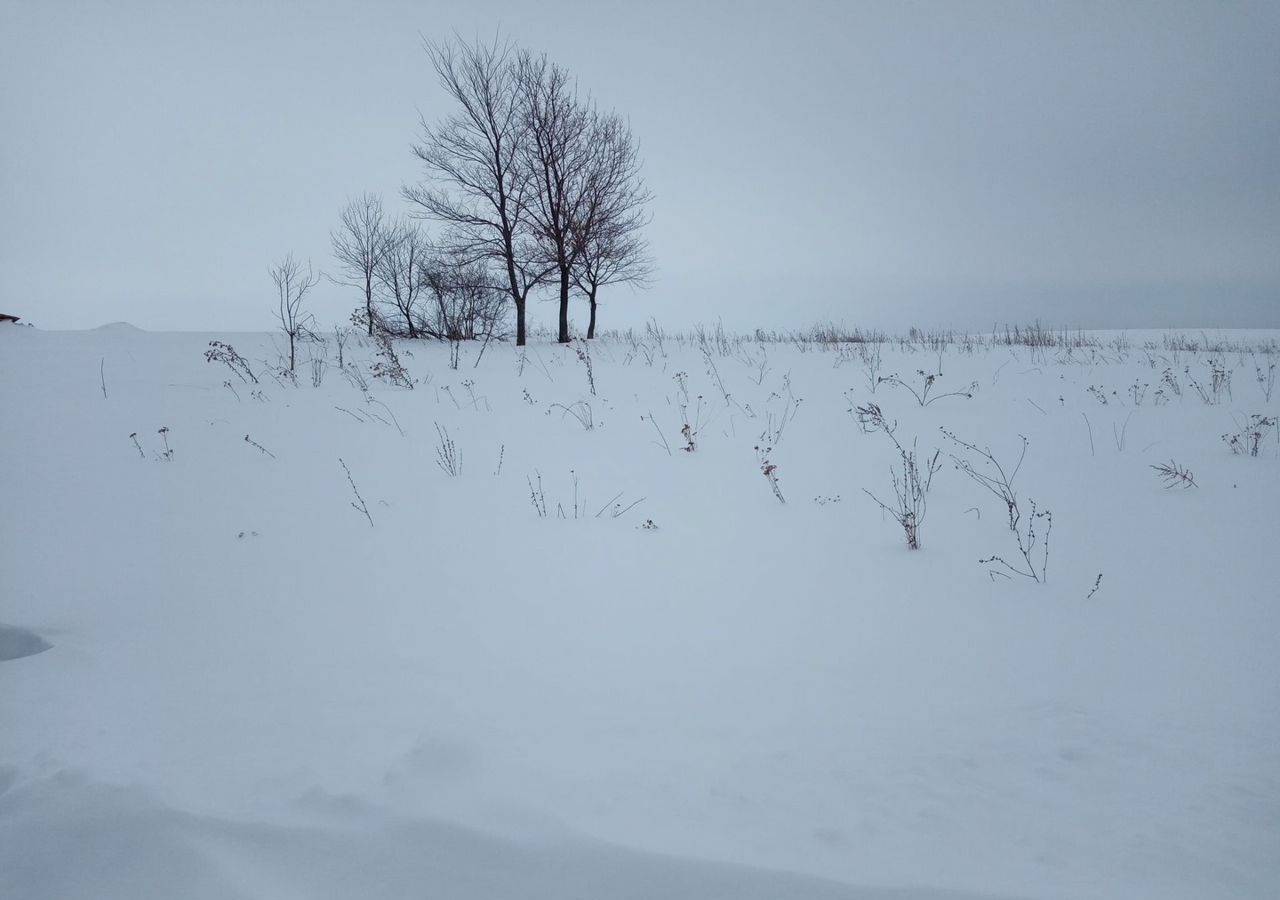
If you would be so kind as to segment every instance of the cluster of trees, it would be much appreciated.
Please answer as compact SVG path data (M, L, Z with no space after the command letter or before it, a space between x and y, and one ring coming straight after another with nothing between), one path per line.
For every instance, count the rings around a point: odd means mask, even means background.
M462 258L455 248L430 242L419 224L411 219L388 220L379 197L369 193L348 202L341 215L341 225L331 233L333 249L342 271L339 282L362 290L363 304L354 317L372 336L376 330L417 338L460 340L493 337L503 322L504 297L486 267Z
M422 181L402 190L414 214L397 221L388 220L379 197L368 194L349 202L331 239L344 275L343 282L361 289L365 303L357 315L371 335L377 327L408 336L458 340L494 337L514 307L516 343L526 342L527 303L531 296L549 295L558 302L558 340L569 342L569 298L579 294L589 305L588 339L595 335L600 288L613 284L645 285L653 270L643 234L650 195L642 179L638 145L626 121L614 111L603 111L579 91L569 72L542 56L504 44L427 43L426 50L454 110L434 123L423 119L421 140L412 149L424 168ZM418 222L425 219L440 226L436 239L429 240Z

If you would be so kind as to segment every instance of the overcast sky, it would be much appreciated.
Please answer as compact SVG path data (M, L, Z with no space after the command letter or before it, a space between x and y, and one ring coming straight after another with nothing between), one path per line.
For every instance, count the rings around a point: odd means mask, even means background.
M563 63L600 103L630 116L655 198L649 235L659 271L654 288L641 294L619 287L602 296L601 327L722 321L731 328L804 328L818 320L896 329L915 324L979 329L1017 320L1076 327L1280 326L1280 2L1253 3L683 2L369 2L0 0L0 309L49 328L83 328L120 320L153 330L269 329L274 295L267 269L289 250L332 272L329 233L347 196L373 190L400 211L399 187L420 175L410 151L421 113L431 120L449 111L421 48L421 39L502 35ZM326 324L345 319L360 298L324 282L314 294L314 312ZM550 304L532 309L534 323L553 324Z

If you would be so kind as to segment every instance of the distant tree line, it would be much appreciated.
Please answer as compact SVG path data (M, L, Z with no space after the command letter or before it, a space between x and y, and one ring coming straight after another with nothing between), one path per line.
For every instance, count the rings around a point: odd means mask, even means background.
M401 217L388 216L378 195L366 194L349 201L330 237L341 274L337 280L361 291L362 301L353 318L366 331L454 341L508 336L509 311L514 310L516 344L526 344L529 298L546 297L558 302L558 341L569 342L569 301L576 295L586 300L589 313L587 339L595 336L600 288L617 284L646 285L654 269L643 234L651 196L642 178L638 144L626 120L616 112L604 111L580 91L568 71L543 56L509 45L454 42L424 46L452 109L436 121L421 120L421 138L411 149L423 168L421 181L402 189L411 213ZM432 238L422 228L424 219L438 227Z

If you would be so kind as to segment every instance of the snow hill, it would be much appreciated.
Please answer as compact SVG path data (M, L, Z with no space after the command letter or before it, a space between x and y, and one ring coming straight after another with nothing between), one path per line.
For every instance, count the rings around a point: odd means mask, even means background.
M397 343L393 354L359 336L306 346L294 381L279 373L279 341L263 334L157 334L119 325L78 334L0 327L0 898L676 898L1064 898L1275 898L1280 887L1280 591L1275 566L1280 509L1280 393L1274 392L1277 332L1096 334L942 335L844 343L634 332L584 344L461 346ZM913 552L891 510L904 464L895 440L932 474ZM992 477L1011 476L1018 531L1000 494L963 470ZM867 421L873 403L893 436Z

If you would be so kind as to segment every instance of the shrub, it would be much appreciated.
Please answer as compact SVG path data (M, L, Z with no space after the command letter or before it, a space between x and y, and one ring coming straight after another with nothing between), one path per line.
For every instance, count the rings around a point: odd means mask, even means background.
M882 432L891 440L899 454L900 469L890 465L891 481L894 493L894 504L887 504L869 490L863 489L867 495L895 519L903 530L908 549L915 550L920 549L920 530L923 524L927 507L926 498L933 476L939 468L939 450L921 464L915 440L908 450L895 436L896 425L888 422L877 404L870 403L855 410L859 425L865 433Z

